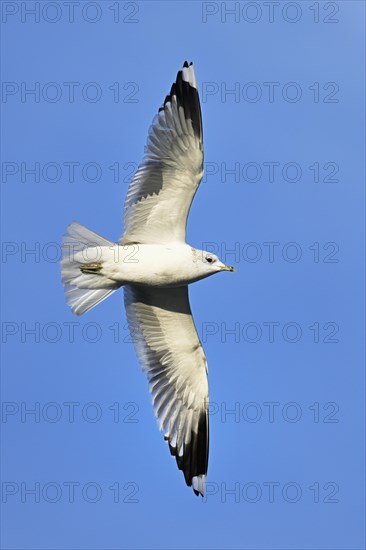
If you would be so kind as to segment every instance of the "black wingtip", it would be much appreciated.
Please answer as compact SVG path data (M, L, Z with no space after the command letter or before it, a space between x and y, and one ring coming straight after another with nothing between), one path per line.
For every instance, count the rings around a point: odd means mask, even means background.
M182 68L177 74L176 81L172 84L170 92L165 98L163 105L159 109L159 113L162 112L167 104L172 102L172 97L175 95L178 106L183 107L185 119L191 119L194 133L202 141L202 118L198 92L195 84L191 83L183 78L184 68L189 68L194 63L185 61Z
M176 83L173 83L171 87L170 96L176 95ZM178 74L179 76L179 73ZM178 79L178 76L177 77Z

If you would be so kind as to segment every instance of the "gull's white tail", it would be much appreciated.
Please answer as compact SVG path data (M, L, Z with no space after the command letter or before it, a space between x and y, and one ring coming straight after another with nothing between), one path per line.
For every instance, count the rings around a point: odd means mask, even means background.
M77 222L73 222L68 227L63 239L61 267L62 280L65 286L65 295L68 303L72 310L76 315L80 315L92 308L106 298L112 293L119 288L119 284L103 276L100 272L102 268L102 264L103 248L111 249L115 244Z

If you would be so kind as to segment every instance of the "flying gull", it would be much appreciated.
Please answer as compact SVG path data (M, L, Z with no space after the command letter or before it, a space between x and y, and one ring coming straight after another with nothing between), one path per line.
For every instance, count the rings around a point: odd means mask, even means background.
M124 209L124 222L125 232L117 245L76 222L69 226L63 242L62 275L67 300L74 314L81 315L92 308L122 286L129 327L139 360L147 376L157 419L171 453L175 458L188 486L192 486L196 495L204 494L208 460L209 436L207 361L192 318L188 294L188 284L222 271L234 271L233 267L227 266L215 255L192 247L186 243L186 223L191 204L203 175L203 141L201 111L193 64L185 62L150 128L144 158L137 170L127 192Z

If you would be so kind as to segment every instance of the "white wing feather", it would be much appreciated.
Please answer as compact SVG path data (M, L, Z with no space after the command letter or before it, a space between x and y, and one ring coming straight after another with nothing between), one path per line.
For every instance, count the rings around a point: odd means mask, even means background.
M121 240L121 244L136 243L158 243L185 242L187 218L192 201L203 175L203 151L201 110L193 66L186 63L182 71L178 72L177 79L150 127L144 158L131 183L126 196L124 211L125 232Z
M203 494L208 461L208 395L207 362L192 319L188 296L188 287L158 289L150 287L124 286L126 311L131 334L139 359L148 378L154 406L160 429L164 431L171 452L176 458L179 469L183 471L187 485L192 486L196 493Z

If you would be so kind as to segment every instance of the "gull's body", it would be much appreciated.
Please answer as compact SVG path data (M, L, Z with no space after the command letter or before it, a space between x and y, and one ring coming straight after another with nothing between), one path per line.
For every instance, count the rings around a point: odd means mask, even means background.
M195 249L184 243L176 243L169 245L146 244L126 245L112 245L106 246L88 247L87 252L81 251L74 254L73 259L80 264L99 264L98 277L93 273L91 278L96 288L100 288L101 279L112 288L114 283L119 283L120 285L135 284L166 288L186 285L204 278L212 274L212 270L207 268L201 260L203 254L208 254L203 251ZM80 271L77 277L73 279L79 288L90 288L90 281L86 280L85 275ZM216 265L218 271L227 269L225 265L218 261ZM64 265L64 276L66 276L69 265ZM70 267L71 277L74 273L74 267Z
M86 312L120 287L124 287L126 314L138 357L148 378L156 415L178 465L184 474L187 485L192 485L196 494L204 494L208 460L208 399L207 362L193 322L188 295L188 285L222 270L234 271L214 255L194 248L186 243L186 224L190 206L203 174L203 150L201 113L193 66L185 63L150 129L144 158L135 175L126 196L124 215L125 232L117 245L77 223L70 224L64 240L62 266L62 276L69 304L76 315Z

